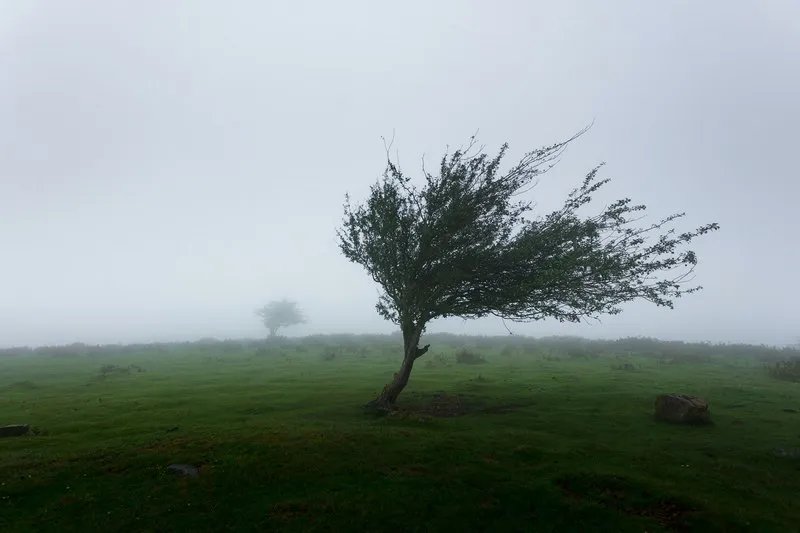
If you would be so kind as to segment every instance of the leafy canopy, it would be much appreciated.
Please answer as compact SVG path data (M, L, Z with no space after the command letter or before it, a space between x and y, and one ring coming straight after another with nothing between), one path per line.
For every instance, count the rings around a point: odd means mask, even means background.
M298 307L296 302L286 299L272 301L260 309L256 310L256 315L260 317L266 327L270 330L270 334L274 335L279 328L304 323L308 320Z
M620 303L643 298L660 306L672 307L674 298L700 290L701 286L684 287L698 260L694 251L683 249L696 237L719 228L715 222L681 234L667 226L685 213L674 214L650 225L636 226L633 215L646 209L644 205L633 205L628 197L617 201L591 216L580 216L578 210L591 202L593 194L610 180L597 178L602 164L592 170L568 196L563 207L544 216L531 217L532 202L518 199L551 167L569 143L588 130L583 130L568 140L527 153L518 163L503 173L499 166L509 146L505 143L493 159L476 147L474 136L467 147L442 157L437 176L426 171L423 164L424 186L420 189L389 159L382 179L372 186L365 204L353 206L346 195L343 226L337 231L341 252L351 261L364 267L383 290L376 307L380 315L398 324L423 326L432 319L451 316L474 318L490 315L513 320L540 320L548 317L570 322L621 312Z

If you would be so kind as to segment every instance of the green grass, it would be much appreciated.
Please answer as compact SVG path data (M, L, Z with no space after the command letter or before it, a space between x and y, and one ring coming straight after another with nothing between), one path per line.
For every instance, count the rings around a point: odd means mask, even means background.
M488 362L480 365L454 365L456 347L437 345L418 364L401 401L421 401L439 391L479 400L487 408L454 418L367 417L360 407L381 389L400 365L381 345L365 351L309 346L307 352L283 347L281 353L214 348L57 358L37 355L0 360L0 424L30 423L38 434L0 440L0 532L79 532L420 531L564 531L587 532L729 531L800 532L800 458L774 456L773 448L800 448L800 413L783 409L800 409L800 384L772 379L759 362L745 357L715 358L701 362L668 364L653 357L548 357L490 346L476 349ZM695 394L709 400L714 426L680 428L652 420L654 395L664 392ZM199 477L178 477L165 471L170 463L203 464ZM100 373L101 365L138 365L146 371ZM337 353L332 360L322 360L325 351ZM515 404L515 409L490 409Z

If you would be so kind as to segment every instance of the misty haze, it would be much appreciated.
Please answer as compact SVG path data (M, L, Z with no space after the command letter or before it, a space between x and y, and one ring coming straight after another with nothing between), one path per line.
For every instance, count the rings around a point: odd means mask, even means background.
M454 2L189 2L25 2L0 2L0 480L0 531L798 531L800 475L800 290L795 149L800 111L800 6L788 0L762 2Z

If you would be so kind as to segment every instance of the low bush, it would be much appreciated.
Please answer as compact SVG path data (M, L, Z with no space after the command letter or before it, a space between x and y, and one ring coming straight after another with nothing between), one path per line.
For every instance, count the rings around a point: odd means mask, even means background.
M768 373L773 378L787 381L800 382L800 359L794 359L792 360L787 360L774 362L766 365Z
M461 364L482 364L486 363L485 357L470 351L466 349L463 349L455 353L456 363Z

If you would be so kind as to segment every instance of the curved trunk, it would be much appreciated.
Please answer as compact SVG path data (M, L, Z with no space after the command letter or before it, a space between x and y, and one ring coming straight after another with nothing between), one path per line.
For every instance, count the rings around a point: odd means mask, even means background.
M390 411L395 408L397 399L408 383L411 372L413 368L414 362L428 351L430 345L427 345L422 348L418 346L421 335L424 328L424 324L406 324L401 327L404 341L404 357L399 371L395 373L392 381L384 386L383 390L379 396L367 404L367 407L373 408L382 411Z

